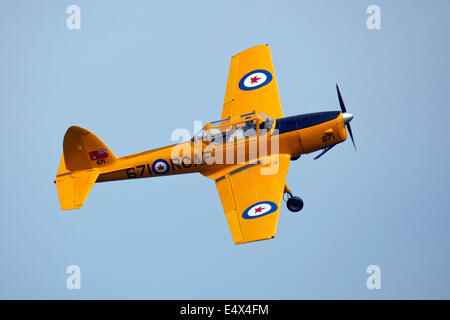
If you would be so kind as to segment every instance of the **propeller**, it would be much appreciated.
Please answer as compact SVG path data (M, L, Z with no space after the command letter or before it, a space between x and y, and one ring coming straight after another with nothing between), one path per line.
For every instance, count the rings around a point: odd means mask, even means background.
M340 106L342 111L342 115L344 122L345 126L347 127L347 131L349 132L353 145L356 151L356 147L350 124L351 120L353 119L353 115L347 112L346 108L341 95L337 82L336 83L336 87ZM336 144L325 147L320 154L315 157L314 160L315 160L321 157L326 153L332 149Z
M353 115L347 112L345 105L340 92L337 82L336 81L336 86L339 102L342 112L343 119L351 138L353 145L356 151L356 146L354 140L354 139L351 128L350 123L353 118Z

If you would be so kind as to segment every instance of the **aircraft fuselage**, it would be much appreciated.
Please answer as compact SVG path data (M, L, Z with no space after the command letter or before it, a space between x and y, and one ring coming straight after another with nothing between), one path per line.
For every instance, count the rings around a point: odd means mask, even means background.
M108 166L102 167L100 159L98 162L101 172L96 182L102 182L118 180L143 178L199 172L207 176L209 170L213 165L216 172L218 167L240 166L244 163L255 161L262 156L274 154L289 154L292 158L319 150L346 140L347 135L341 111L329 111L299 115L277 119L274 126L264 135L250 137L243 139L217 145L205 144L200 141L189 141L119 158L119 164L114 171L108 170Z

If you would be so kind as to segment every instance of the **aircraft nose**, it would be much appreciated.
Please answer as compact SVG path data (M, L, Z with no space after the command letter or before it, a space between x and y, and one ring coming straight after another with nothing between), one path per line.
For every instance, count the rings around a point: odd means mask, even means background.
M343 121L344 119L344 124L346 124L350 123L353 118L353 115L349 113L345 112L343 114L342 112Z

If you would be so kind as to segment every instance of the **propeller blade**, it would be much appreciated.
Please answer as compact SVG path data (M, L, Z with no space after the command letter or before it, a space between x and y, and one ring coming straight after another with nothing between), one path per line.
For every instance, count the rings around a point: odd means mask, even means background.
M330 150L335 146L337 145L335 144L333 145L331 145L324 148L321 153L314 158L314 160L318 159L319 158L329 151Z
M355 151L356 150L356 146L354 140L354 139L351 128L350 123L346 124L346 125L351 138Z
M337 83L336 81L336 86L339 102L342 112L343 113L347 113L346 108ZM356 151L356 147L350 124L350 122L353 117L354 116L351 116L350 120L345 124L350 135L353 145Z
M346 108L341 95L337 82L336 81L336 86L339 102L341 109L343 113L347 112L346 109Z

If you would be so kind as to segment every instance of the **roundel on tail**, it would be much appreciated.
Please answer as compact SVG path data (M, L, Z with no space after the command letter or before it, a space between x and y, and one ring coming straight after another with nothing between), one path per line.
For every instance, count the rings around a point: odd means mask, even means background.
M243 76L239 82L239 87L241 90L248 91L257 89L262 87L266 85L272 81L272 75L269 71L262 69L258 69L260 70L255 70L250 72Z

